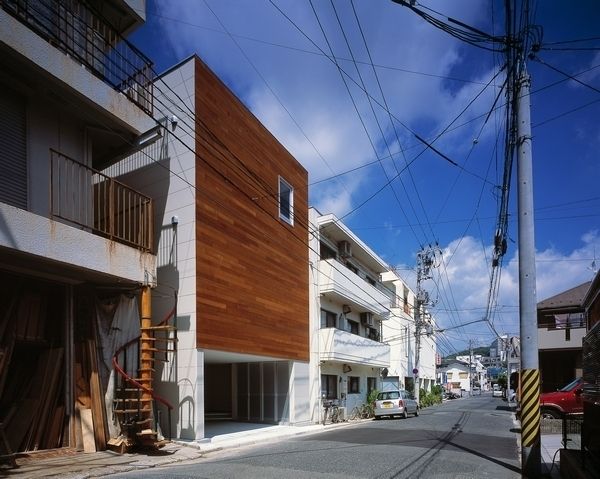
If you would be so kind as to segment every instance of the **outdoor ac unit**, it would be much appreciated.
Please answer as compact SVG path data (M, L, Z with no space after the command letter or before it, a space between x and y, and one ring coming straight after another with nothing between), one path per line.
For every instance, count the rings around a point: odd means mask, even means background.
M345 258L353 256L352 255L351 244L347 241L339 241L338 246L339 252L341 257Z
M364 312L360 314L361 322L363 325L370 326L374 326L374 320L373 313L369 312Z

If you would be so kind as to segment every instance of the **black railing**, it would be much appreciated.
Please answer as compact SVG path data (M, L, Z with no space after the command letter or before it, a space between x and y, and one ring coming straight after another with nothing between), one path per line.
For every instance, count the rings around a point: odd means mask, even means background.
M86 3L79 0L0 0L0 7L63 52L82 64L91 72L116 90L125 94L127 98L149 115L153 114L153 66L150 60L126 40L105 20L91 9Z

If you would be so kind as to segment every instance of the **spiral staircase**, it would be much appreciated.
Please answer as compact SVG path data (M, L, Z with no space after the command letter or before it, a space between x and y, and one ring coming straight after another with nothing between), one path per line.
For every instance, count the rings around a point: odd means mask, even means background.
M160 430L161 409L166 408L168 416L168 435L171 430L171 413L173 406L170 402L156 393L153 388L155 365L160 362L166 363L177 351L177 329L173 323L176 316L176 306L157 324L152 324L149 301L149 290L142 290L142 312L140 336L120 347L113 357L113 365L117 374L113 405L113 414L117 417L121 432L118 439L113 438L109 443L111 449L123 452L136 448L158 448L167 443ZM138 358L136 371L128 371L124 365L128 364L127 357L132 353Z

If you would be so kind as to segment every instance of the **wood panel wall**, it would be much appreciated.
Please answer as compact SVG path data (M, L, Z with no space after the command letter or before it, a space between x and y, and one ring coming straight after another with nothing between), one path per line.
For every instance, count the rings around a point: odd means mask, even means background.
M308 266L308 199L307 172L215 75L196 57L195 73L196 123L196 185L197 346L201 348L307 361L309 357ZM278 188L280 176L294 188L294 226L279 219Z

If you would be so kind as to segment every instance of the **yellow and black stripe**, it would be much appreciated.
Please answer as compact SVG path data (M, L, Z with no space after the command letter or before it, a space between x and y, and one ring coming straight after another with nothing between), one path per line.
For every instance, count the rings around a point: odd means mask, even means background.
M538 369L521 369L520 383L521 417L521 438L522 446L531 447L536 441L539 435L540 425L540 408L539 404L540 376Z

